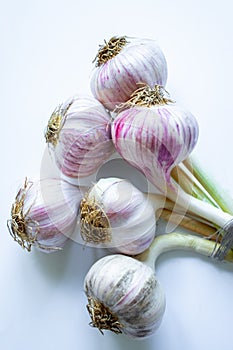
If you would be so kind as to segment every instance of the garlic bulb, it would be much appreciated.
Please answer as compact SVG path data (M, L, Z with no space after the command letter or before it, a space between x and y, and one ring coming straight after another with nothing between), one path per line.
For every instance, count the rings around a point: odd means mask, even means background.
M122 255L108 255L98 260L89 270L84 281L84 288L88 301L87 309L91 317L91 321L90 325L99 329L102 334L104 330L109 330L118 334L122 333L130 337L137 338L144 338L153 334L161 323L165 310L165 294L154 272L154 266L159 256L165 252L173 250L183 250L196 252L201 255L213 258L215 257L215 250L219 248L220 244L192 235L175 232L168 234L162 234L156 237L148 249L140 255L136 259ZM229 251L223 260L233 264L233 251Z
M177 226L181 226L202 236L213 237L217 230L212 227L186 216L184 211L174 203L162 195L154 193L143 193L127 180L123 179L122 178L102 178L88 190L80 204L79 228L71 238L78 243L97 248L106 248L112 252L117 253L122 253L128 255L136 255L141 253L149 247L153 240L156 233L156 222L160 217L169 223L168 231L174 230Z
M178 164L188 156L196 144L198 137L198 125L196 120L191 113L182 109L174 103L169 103L169 100L161 96L162 91L160 86L156 86L153 90L148 85L135 91L128 103L129 107L118 113L112 124L112 137L115 147L121 156L129 163L143 172L148 179L161 191L166 193L167 184L172 186L170 174L173 167Z
M153 89L146 86L135 91L130 100L121 106L121 110L112 123L112 137L115 147L121 156L130 164L143 172L147 179L163 193L169 199L183 210L195 215L201 220L205 219L209 224L216 225L223 232L224 240L224 253L219 254L220 260L233 244L233 216L206 202L198 199L184 191L180 185L171 178L171 171L174 167L187 158L197 143L198 135L198 125L193 115L189 112L183 110L169 100L164 95L164 91L161 87L157 86Z
M110 127L110 116L101 103L91 96L86 96L76 95L58 107L53 113L49 120L45 135L46 141L50 146L50 150L54 155L55 160L62 173L71 178L85 177L93 174L106 159L115 151L111 140Z
M162 51L155 40L147 39L124 37L113 37L100 48L96 58L96 66L91 77L90 86L93 94L108 110L114 110L117 105L128 100L130 96L138 87L139 83L147 84L152 87L157 84L165 86L167 79L167 65L165 57Z
M154 333L160 324L165 310L165 297L164 292L156 278L152 268L130 257L124 256L120 255L112 255L104 257L96 262L90 269L85 278L84 287L88 300L88 310L92 320L91 325L98 328L102 333L102 330L110 330L116 333L123 333L131 337L137 338L146 337Z
M19 243L21 247L26 248L29 252L32 246L44 252L53 252L62 248L75 229L80 201L83 195L80 188L74 186L63 180L54 178L47 178L40 180L26 180L23 186L17 194L11 210L11 218L8 222L8 227L11 234L15 241Z
M148 248L154 237L156 225L155 212L155 207L146 195L140 191L127 180L116 178L102 178L94 185L90 189L81 202L80 207L80 225L81 241L90 246L99 247L111 248L112 251L133 255L138 254ZM163 205L158 203L160 207Z

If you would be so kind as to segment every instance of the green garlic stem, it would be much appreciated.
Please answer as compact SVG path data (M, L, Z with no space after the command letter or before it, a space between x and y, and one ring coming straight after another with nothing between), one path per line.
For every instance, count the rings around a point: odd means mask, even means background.
M169 251L178 250L182 250L195 252L204 256L211 257L215 250L218 248L219 244L200 237L188 234L184 234L175 232L168 234L163 234L156 237L150 247L144 252L136 257L139 260L143 262L153 268L159 256L164 253ZM233 263L233 252L231 249L227 254L223 260Z
M210 194L202 185L194 175L191 167L186 167L184 163L185 162L181 163L175 167L171 174L174 180L182 187L185 192L202 201L208 202L209 203L216 207L220 207L218 204Z
M225 211L233 215L233 200L225 190L223 190L213 177L212 175L210 176L197 159L193 157L189 157L188 159L183 162L187 169L191 170L194 176L205 189L211 196L223 211Z

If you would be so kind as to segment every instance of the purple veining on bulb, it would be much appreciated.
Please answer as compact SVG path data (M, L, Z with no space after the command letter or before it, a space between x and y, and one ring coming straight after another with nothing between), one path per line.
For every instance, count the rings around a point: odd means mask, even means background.
M114 178L101 179L89 193L90 199L93 198L97 201L108 219L111 235L111 240L104 245L104 246L113 251L133 255L139 254L140 253L147 248L154 238L155 232L156 222L154 210L152 203L146 199L145 195L130 183L125 180ZM99 195L96 196L96 190Z
M173 167L186 158L192 150L196 143L198 134L198 126L194 117L189 113L182 111L174 105L166 105L167 106L151 107L153 108L134 107L120 113L115 119L112 126L112 137L116 148L123 158L138 169L142 171L151 182L161 190L168 184L172 187L170 173Z
M72 101L72 103L66 115L64 124L59 134L59 140L53 150L56 162L59 168L66 176L74 178L83 177L93 174L104 161L107 160L114 151L114 147L111 139L110 120L110 116L101 103L93 97L85 96L76 96Z
M78 187L72 185L60 179L54 178L47 178L45 179L33 181L31 186L26 193L23 208L25 219L25 226L27 231L28 237L36 237L35 246L39 249L48 252L62 248L73 233L76 226L78 212L81 199L83 195Z
M124 295L117 303L115 306L116 307L122 306L122 305L126 304L130 304L133 300L137 300L137 294L141 292L141 290L140 286L142 286L145 279L144 273L142 273L146 271L142 271L141 274L138 274L138 278L132 286L130 286L130 289ZM140 269L143 270L144 270L143 266L141 267L140 265Z
M153 241L155 236L155 227L152 228L154 229L150 231L146 234L128 243L127 242L122 246L117 246L111 249L112 252L116 253L120 253L130 255L136 255L141 253L145 251L150 245Z
M138 84L141 83L147 84L152 87L157 84L165 86L167 79L167 65L165 57L163 53L155 41L144 39L140 39L137 41L131 42L129 41L117 55L101 65L95 68L90 83L93 95L110 110L112 110L119 104L128 100L133 92L138 88Z
M169 167L174 163L174 159L170 152L164 144L162 143L159 148L158 153L158 163L159 163L161 167Z

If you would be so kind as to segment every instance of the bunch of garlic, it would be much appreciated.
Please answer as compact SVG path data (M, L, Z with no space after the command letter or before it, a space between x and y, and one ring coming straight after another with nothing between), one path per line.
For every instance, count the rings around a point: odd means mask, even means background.
M163 96L167 75L162 75L165 71L162 67L166 67L165 59L160 67L161 81L154 79L156 73L155 64L150 72L154 56L149 49L144 57L140 60L138 53L146 53L142 50L148 45L146 41L140 40L141 49L127 41L127 37L114 38L100 48L97 57L97 63L91 81L91 88L95 97L104 104L106 108L115 112L111 129L113 141L116 149L125 160L144 173L148 180L182 208L214 225L225 226L222 244L201 240L196 242L197 237L186 240L177 236L170 246L177 248L193 249L224 261L232 252L230 249L233 244L232 216L185 193L171 177L171 170L188 157L196 145L198 138L198 125L194 116ZM134 337L142 337L152 334L161 321L165 306L164 295L159 289L157 296L144 285L148 282L141 272L141 278L134 280L135 267L139 272L143 267L128 257L116 255L105 257L92 266L86 277L84 285L88 300L88 310L92 320L91 325L102 330L107 329ZM111 227L102 202L100 201L98 208L109 232ZM158 246L163 252L170 249L162 239ZM154 314L150 313L150 302L155 302ZM157 237L148 250L157 242ZM88 220L87 230L92 222ZM143 290L142 295L137 291ZM133 280L133 286L129 283Z
M154 40L124 37L112 37L98 51L90 85L93 96L76 95L57 107L50 117L45 134L46 141L61 173L69 178L84 178L96 172L101 165L116 151L128 162L136 168L142 171L149 181L183 209L187 209L212 223L222 226L227 223L222 245L195 237L176 234L164 235L155 238L156 224L156 211L165 204L160 202L155 205L148 196L141 192L127 180L116 178L101 179L87 190L60 179L27 180L17 194L11 209L11 217L8 221L9 230L14 240L30 252L32 246L45 252L53 252L61 249L69 238L86 245L110 249L115 253L131 255L143 254L137 257L140 261L128 256L118 254L106 256L95 263L90 269L85 278L84 287L88 302L87 308L91 318L91 325L102 331L109 330L136 338L143 338L153 334L160 324L165 310L165 294L155 275L153 267L156 258L163 252L172 249L188 249L223 260L233 261L233 256L229 250L233 244L232 216L186 195L171 178L171 170L190 155L198 140L198 125L194 116L188 111L181 108L164 95L167 78L167 64L163 52ZM78 222L80 231L76 231Z

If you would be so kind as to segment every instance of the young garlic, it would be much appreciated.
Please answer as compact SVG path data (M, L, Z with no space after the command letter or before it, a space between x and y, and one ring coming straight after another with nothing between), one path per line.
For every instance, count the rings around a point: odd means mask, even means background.
M18 192L11 209L11 219L8 220L8 225L9 231L14 240L23 248L30 251L32 246L42 251L47 253L59 250L63 247L75 229L80 201L83 195L80 188L74 186L63 180L54 178L48 178L40 180L26 180L23 186Z
M150 245L154 238L156 226L155 209L156 204L149 200L148 196L140 191L127 180L116 178L102 178L94 185L90 189L82 200L80 206L80 225L81 243L85 242L88 246L111 248L112 251L132 255L138 254L146 249ZM163 205L164 201L162 199L156 203L160 209Z
M122 37L114 37L101 46L96 57L96 66L91 77L90 85L93 95L109 110L114 110L117 105L128 100L130 96L138 87L137 83L142 83L147 84L152 87L157 84L165 86L167 79L167 65L165 57L162 51L155 40L138 38L132 38L124 36Z
M50 149L53 154L58 167L64 175L73 178L80 178L88 176L94 173L105 160L109 158L114 151L114 147L112 143L110 129L110 115L105 109L100 102L91 96L76 95L65 102L56 108L49 120L45 134L46 141L49 145Z
M189 112L181 110L176 104L172 103L163 95L164 91L161 87L157 86L153 89L148 86L140 88L133 93L130 100L126 103L122 105L122 109L115 118L112 124L112 137L115 147L121 156L129 163L143 172L149 181L161 191L164 195L178 206L200 218L205 220L219 228L223 228L222 233L223 237L221 249L217 254L219 259L223 259L227 251L233 248L233 216L206 202L199 200L193 196L186 193L179 184L172 179L171 174L172 169L188 157L197 143L198 135L198 125L193 115Z
M136 255L144 251L149 247L153 240L156 232L156 222L158 218L162 218L174 227L181 226L202 236L212 237L215 239L216 230L212 227L185 216L184 212L174 212L174 204L163 196L158 194L148 193L143 193L134 186L127 180L118 178L102 178L94 185L89 190L85 195L80 204L79 227L80 230L72 237L75 241L89 246L106 248L115 253L121 253L129 255Z
M109 330L118 334L122 333L130 337L137 338L144 338L153 334L161 323L165 310L165 294L154 272L154 265L158 257L163 253L170 250L181 249L193 251L203 255L211 257L216 247L216 243L207 240L193 235L174 233L157 236L148 250L139 256L136 259L122 255L109 255L104 257L99 260L91 267L86 276L84 282L84 288L88 301L87 309L91 317L91 321L90 325L99 329L102 334L104 330ZM225 258L226 261L233 262L233 254L231 251Z
M156 277L152 268L130 257L118 254L120 255L112 255L104 257L96 262L90 269L85 278L84 285L84 289L87 296L88 302L87 308L91 317L91 325L98 328L102 333L102 330L110 330L116 333L122 333L135 338L146 337L154 333L160 324L165 310L165 294Z

